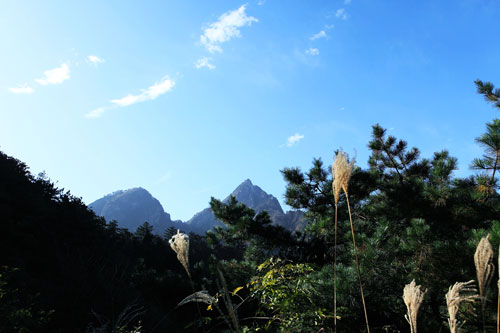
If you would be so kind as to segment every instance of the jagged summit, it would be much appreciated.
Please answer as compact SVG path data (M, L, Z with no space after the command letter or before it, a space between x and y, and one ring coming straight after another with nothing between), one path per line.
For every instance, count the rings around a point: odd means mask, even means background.
M165 212L159 201L143 188L139 187L126 190L116 191L103 197L88 205L96 214L105 217L106 221L117 220L120 226L128 229L133 232L139 226L146 221L152 224L156 233L161 234L169 227L173 226L186 232L193 232L202 234L216 226L223 226L223 223L217 220L211 210L207 208L197 213L185 223L181 221L172 221L169 214ZM273 222L291 230L301 229L304 223L303 214L299 212L290 212L284 213L279 201L272 195L267 193L258 186L254 185L250 179L246 179L229 195L223 201L228 201L231 194L235 199L253 209L258 213L264 210L268 212Z

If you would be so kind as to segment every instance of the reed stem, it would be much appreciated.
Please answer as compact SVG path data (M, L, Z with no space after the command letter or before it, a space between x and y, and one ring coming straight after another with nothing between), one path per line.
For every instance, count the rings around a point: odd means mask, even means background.
M353 246L354 248L356 265L358 278L359 282L362 301L364 312L367 329L367 332L370 333L370 331L367 313L366 307L363 290L361 279L359 266L358 253L355 239L355 235L353 226L352 217L349 200L347 191L346 194L346 198L348 206L349 217L353 240Z
M336 280L337 268L336 270L337 252L337 224L337 218L338 206L336 203L335 208L335 218L334 235L335 233L334 240L334 332L337 332L337 295Z

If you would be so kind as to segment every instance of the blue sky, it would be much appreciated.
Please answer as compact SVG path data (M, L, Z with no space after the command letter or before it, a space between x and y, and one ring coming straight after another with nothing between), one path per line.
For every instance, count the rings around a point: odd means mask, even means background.
M283 201L285 185L279 170L296 165L307 171L314 157L321 157L327 166L332 162L333 152L340 147L352 155L356 149L358 165L366 168L372 124L379 123L397 137L420 149L424 157L431 157L433 152L447 149L459 159L458 177L470 174L469 163L483 151L473 142L485 129L485 123L498 115L475 91L474 80L478 78L500 85L500 53L499 34L500 0L432 1L371 1L367 0L309 1L256 0L247 2L231 1L87 1L78 3L67 1L3 1L0 13L0 150L27 163L35 174L44 170L51 179L88 203L116 190L142 186L158 198L172 218L186 220L209 204L210 195L222 199L246 178Z

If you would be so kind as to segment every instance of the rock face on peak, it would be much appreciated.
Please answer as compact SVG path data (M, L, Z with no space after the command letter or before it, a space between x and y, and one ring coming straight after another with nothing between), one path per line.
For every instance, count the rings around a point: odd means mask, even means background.
M278 200L273 196L269 194L262 190L259 186L253 185L251 181L247 179L236 188L231 194L240 202L241 202L255 210L257 213L266 210L271 216L284 213L280 205ZM228 200L228 196L224 201Z
M130 231L133 232L146 221L152 225L156 233L161 234L167 228L175 224L171 219L169 214L165 212L160 202L155 198L146 190L140 187L127 190L114 192L90 204L89 207L99 216L103 216L108 222L114 220L118 221L119 227L126 228Z
M243 182L227 197L222 202L228 202L230 196L234 196L238 202L240 202L253 209L258 213L264 211L268 212L274 224L280 225L291 231L300 230L304 227L305 221L302 212L296 211L292 211L284 213L281 206L276 198L262 190L259 186L255 185L248 179ZM198 234L202 234L216 226L224 226L224 224L216 219L210 208L206 208L192 217L186 224L189 225L190 230Z

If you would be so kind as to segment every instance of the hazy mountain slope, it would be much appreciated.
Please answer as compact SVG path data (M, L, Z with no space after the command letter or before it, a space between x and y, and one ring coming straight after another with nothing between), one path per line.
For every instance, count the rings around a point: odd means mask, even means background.
M160 202L155 198L146 190L140 187L122 191L117 191L93 202L89 206L97 215L102 216L108 221L114 220L118 221L119 226L128 229L133 232L142 224L147 221L153 226L155 232L161 234L167 228L176 224L171 219L169 214L165 212Z

